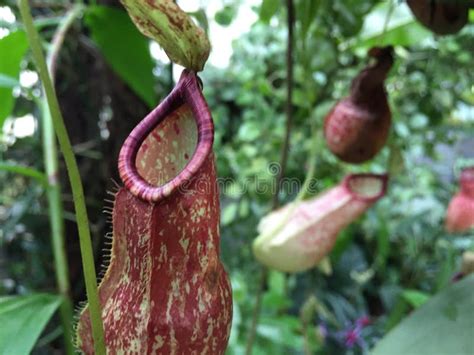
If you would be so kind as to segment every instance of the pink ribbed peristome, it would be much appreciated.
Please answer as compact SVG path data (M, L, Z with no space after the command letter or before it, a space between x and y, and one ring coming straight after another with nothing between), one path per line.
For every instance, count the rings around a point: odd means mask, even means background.
M177 85L165 100L136 126L125 141L120 151L118 167L120 176L126 187L131 193L146 201L155 202L169 195L179 186L188 181L198 170L212 149L213 139L213 122L206 102L201 92L196 74L185 69ZM197 147L190 161L178 175L163 185L155 186L148 182L138 173L135 160L140 146L157 125L161 123L165 118L184 104L188 105L196 119L198 138Z

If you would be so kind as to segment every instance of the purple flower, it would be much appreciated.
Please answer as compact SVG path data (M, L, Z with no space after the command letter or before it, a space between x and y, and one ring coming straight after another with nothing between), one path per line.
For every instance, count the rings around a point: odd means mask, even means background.
M352 329L345 331L344 338L344 344L347 346L345 347L352 348L357 342L357 344L361 341L359 329L355 328L356 329Z
M356 345L361 346L359 347L365 348L365 341L361 335L362 329L371 323L371 319L367 316L363 316L359 318L353 323L349 325L346 329L336 334L337 338L348 348L352 348Z

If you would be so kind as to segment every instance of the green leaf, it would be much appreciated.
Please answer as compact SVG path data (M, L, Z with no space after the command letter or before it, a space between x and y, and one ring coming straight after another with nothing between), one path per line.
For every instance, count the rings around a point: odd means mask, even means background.
M97 45L108 63L113 69L133 90L150 108L156 105L156 95L154 90L153 61L150 54L148 41L140 34L124 11L115 8L104 6L92 6L87 9L85 20L86 25L90 28L93 40Z
M402 322L398 326L379 342L371 353L373 355L424 354L454 354L458 355L471 354L474 347L474 324L472 314L474 307L474 298L471 293L474 288L474 275L452 285L431 299Z
M276 14L277 10L281 7L281 4L279 0L263 0L260 10L259 16L261 21L268 24L272 17Z
M0 40L0 60L0 73L4 80L5 76L14 80L18 79L20 70L20 63L26 52L28 45L25 33L22 31L15 31ZM3 127L4 120L10 115L14 105L14 99L12 95L12 86L0 85L0 128ZM1 83L6 84L3 79Z
M319 8L322 1L314 0L304 0L306 1L301 1L298 5L297 15L300 19L301 27L300 26L301 39L305 39L306 36L311 25L316 17Z
M260 323L257 328L257 333L262 337L272 341L277 344L296 348L300 349L304 340L300 334L300 321L297 317L291 316L280 316L278 317L262 317Z
M281 294L270 292L266 292L263 296L263 298L262 303L265 309L272 309L277 311L285 309L287 309L291 306L291 302L289 298L286 296Z
M0 337L0 354L27 354L31 352L37 340L47 323L61 303L61 299L59 296L47 294L32 294L34 295L22 296L0 297L0 322L1 326Z
M413 308L418 308L429 300L430 296L429 294L424 293L417 290L405 290L402 292L402 296Z
M157 41L172 61L191 70L198 71L202 70L208 58L210 51L210 43L204 31L194 23L190 17L177 5L171 0L149 0L145 1L131 0L121 0L124 6L127 10L134 23L143 34Z
M432 38L432 34L415 20L405 3L395 7L384 33L384 23L389 4L387 1L379 5L365 18L363 30L358 40L355 44L356 47L360 47L367 48L376 45L380 46L387 45L394 45L409 46L414 44L418 44L427 38Z

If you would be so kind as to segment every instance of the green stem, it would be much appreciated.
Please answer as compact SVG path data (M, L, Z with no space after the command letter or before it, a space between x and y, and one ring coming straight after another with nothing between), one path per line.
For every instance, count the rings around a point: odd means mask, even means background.
M309 164L308 171L306 175L305 180L297 196L289 205L281 219L273 228L259 238L259 243L262 243L267 240L271 239L283 229L287 223L290 217L293 213L295 209L298 205L306 196L311 183L315 175L316 161L318 150L318 143L316 138L317 132L317 127L314 123L312 133L313 140L309 155Z
M106 355L103 324L101 316L101 310L97 288L96 275L89 225L82 184L77 163L72 148L60 109L58 101L47 68L38 33L34 25L29 5L27 0L18 0L19 8L25 27L40 78L42 82L56 133L65 162L69 177L73 196L78 227L82 261L91 322L95 353L97 355Z
M73 323L73 306L70 294L69 270L65 245L65 232L63 206L61 196L61 187L59 179L58 157L53 122L47 102L43 99L41 103L42 113L42 134L43 150L46 172L48 179L48 183L47 196L49 208L49 215L57 286L60 293L63 297L63 302L60 307L60 315L63 331L63 335L66 353L70 355L74 354L73 337L72 327ZM66 15L59 26L53 38L48 54L48 65L50 74L53 82L58 55L67 31L74 21L82 12L82 6L74 6Z
M287 20L287 39L286 62L286 83L287 87L285 108L286 118L285 136L281 151L280 160L280 169L275 180L275 191L273 196L272 207L274 210L280 205L279 196L281 186L281 182L285 174L290 144L292 125L293 127L293 97L294 75L294 36L295 10L293 0L286 0ZM262 300L268 271L266 267L261 267L261 276L256 296L256 300L253 312L251 327L248 336L245 355L251 355L253 351L253 347L255 339L256 331L259 321L262 305Z
M277 224L263 236L258 239L260 243L271 238L282 230L298 204L300 202L306 197L309 190L310 185L314 178L316 170L316 164L318 152L318 144L319 140L317 139L318 135L319 127L317 123L317 117L311 117L311 130L312 144L310 148L308 162L308 171L301 189L296 197L290 204L285 213ZM328 91L331 87L329 81L320 91L318 95L320 101L322 102L327 96ZM311 86L306 84L306 90L312 90ZM332 72L336 72L339 67L336 67ZM329 78L332 74L328 75Z
M63 330L64 342L67 355L74 354L72 326L73 324L73 311L72 302L70 296L69 271L65 243L65 233L63 213L63 207L61 197L61 187L58 178L58 173L57 152L51 118L46 101L42 106L42 112L43 152L49 184L47 190L47 196L49 208L49 218L51 229L51 235L57 285L59 292L63 297L63 301L59 309Z
M257 328L261 311L263 295L268 273L268 269L265 267L261 267L260 274L256 296L254 309L253 309L251 326L247 340L245 355L251 355L253 351L253 347Z
M81 16L84 10L84 6L79 4L72 7L63 18L56 31L47 54L47 64L53 85L55 78L57 62L59 53L64 42L65 36L67 32L77 18Z
M276 190L273 196L273 209L276 209L279 205L279 195L281 182L285 174L290 144L290 140L293 122L293 102L294 70L294 34L295 14L293 0L286 0L287 18L287 39L286 62L286 100L285 104L286 122L284 142L281 149L280 164L280 169L276 178Z

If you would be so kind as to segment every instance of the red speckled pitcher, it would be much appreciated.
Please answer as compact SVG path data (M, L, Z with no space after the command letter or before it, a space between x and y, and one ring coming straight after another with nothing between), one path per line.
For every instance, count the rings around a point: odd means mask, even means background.
M119 171L125 186L117 192L113 210L113 240L110 264L99 288L108 354L224 354L229 337L232 314L232 297L229 279L219 259L219 197L212 149L213 137L213 124L209 110L199 87L198 77L192 72L184 71L176 87L167 98L134 129L123 145L119 159ZM94 354L88 307L81 313L77 329L77 346L87 354Z
M331 152L344 162L359 164L367 161L375 157L385 144L389 135L392 117L384 84L385 79L394 62L392 47L372 47L367 54L375 60L361 70L357 76L353 79L349 96L339 101L327 115L324 124L324 134L327 145Z

